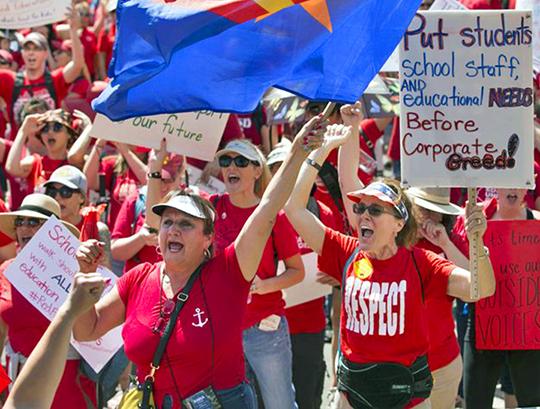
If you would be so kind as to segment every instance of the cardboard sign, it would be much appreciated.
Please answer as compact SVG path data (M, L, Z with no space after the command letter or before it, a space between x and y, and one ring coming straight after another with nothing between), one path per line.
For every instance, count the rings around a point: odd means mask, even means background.
M317 262L317 254L313 252L301 255L304 264L305 272L305 277L303 281L293 286L283 290L284 299L286 303L286 308L292 307L330 294L332 290L331 286L317 282L317 275L318 271ZM284 263L280 261L278 267L278 275L285 271Z
M533 161L532 19L531 12L511 11L430 11L416 14L407 30L400 46L401 160L403 185L418 186L474 187L479 186L534 188Z
M516 4L515 8L518 10L532 10L533 16L533 63L535 70L540 71L540 0L516 0Z
M67 297L71 287L74 276L79 269L75 254L80 243L53 215L39 230L33 238L25 246L6 270L5 277L32 305L48 319L52 320ZM121 335L121 327L117 327L101 338L92 342L79 342L72 340L72 345L91 366L98 373L123 343ZM99 267L98 272L112 280L104 292L106 295L114 286L116 275L105 268Z
M0 29L17 29L33 27L44 25L64 20L67 9L71 2L70 0L28 0L24 1L4 0L0 0Z
M100 114L96 115L91 133L93 137L156 149L159 148L161 140L165 137L167 141L167 150L194 158L208 161L213 159L224 131L229 115L210 111L200 111L187 113L169 114L164 114L131 118L123 121L112 121Z
M540 221L529 220L525 221L489 221L484 241L490 252L490 258L494 269L496 280L496 291L493 296L483 299L476 303L475 312L476 348L494 350L519 350L540 349L540 251Z

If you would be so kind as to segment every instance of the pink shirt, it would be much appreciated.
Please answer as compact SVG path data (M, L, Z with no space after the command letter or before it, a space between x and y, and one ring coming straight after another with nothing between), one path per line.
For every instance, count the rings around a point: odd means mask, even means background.
M155 377L154 396L160 408L166 393L173 397L173 408L181 408L181 400L210 385L219 390L233 387L245 379L244 361L242 343L242 323L250 284L243 278L233 244L220 254L207 262L195 283L181 312L158 371ZM161 289L160 276L161 263L150 264L144 263L131 270L118 280L117 285L120 297L126 308L125 321L122 333L124 339L126 356L137 365L139 381L143 381L148 370L161 336L152 331L160 315L161 305L167 300Z

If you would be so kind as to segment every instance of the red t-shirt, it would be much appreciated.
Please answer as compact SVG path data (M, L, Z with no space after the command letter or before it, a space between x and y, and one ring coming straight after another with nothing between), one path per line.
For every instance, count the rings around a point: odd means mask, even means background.
M324 309L324 297L321 297L286 309L285 312L289 328L290 334L307 333L319 333L325 329L326 319ZM319 218L325 226L335 229L337 223L336 218L329 208L322 203L318 201L319 213ZM314 252L305 244L300 236L297 236L299 248L302 255Z
M80 37L80 40L83 46L84 50L84 58L90 74L93 79L95 72L95 67L94 62L95 56L97 52L97 38L95 34L90 30L87 27L82 30Z
M2 232L0 232L0 247L4 247L14 241L13 240ZM6 206L4 201L0 199L0 213L4 213L9 211L7 207Z
M257 276L262 279L266 279L276 276L277 270L275 255L280 260L284 260L299 254L298 243L296 239L297 235L282 210L277 217L271 235L266 244L257 272ZM214 246L216 254L220 253L236 239L246 221L256 208L256 206L248 208L240 208L233 205L230 200L229 195L226 193L222 195L211 195L210 202L215 203L217 218L216 216ZM244 319L244 328L249 328L272 314L283 315L285 304L281 290L263 295L255 294L251 296L251 301L248 305Z
M97 45L97 51L105 54L105 67L108 67L112 58L113 49L115 38L115 24L110 24L108 28L103 30L98 34Z
M243 133L247 139L251 140L253 144L258 146L262 146L262 136L259 127L263 125L266 125L267 121L266 110L263 106L252 113L242 114L236 114L239 124L242 129Z
M5 101L8 107L12 129L11 130L10 138L14 139L18 128L15 122L15 118L17 118L24 104L32 98L32 96L26 87L22 89L18 98L16 101L12 101L13 91L15 83L16 73L9 70L0 69L0 95ZM68 85L64 78L62 68L59 68L51 72L52 80L56 95L56 100L53 99L45 85L45 75L35 80L28 80L25 75L23 85L35 85L32 89L33 97L39 98L47 102L50 109L59 108L63 99L67 95Z
M7 336L14 351L28 357L43 335L50 323L47 318L32 306L7 280L3 277L0 298L0 317L8 328ZM95 384L85 377L79 375L80 360L67 360L63 375L56 393L51 409L78 408L86 407L84 395L78 383L78 377L85 394L95 403ZM4 277L4 272L14 259L4 261L0 268L0 275Z
M360 251L347 271L341 315L341 350L346 358L355 363L386 362L395 362L409 366L420 356L428 352L428 336L425 309L422 299L421 276L426 300L448 298L447 293L448 277L454 268L453 264L431 252L416 248L412 249L418 268L417 272L410 251L400 246L395 256L385 260L371 259ZM322 270L341 281L343 270L347 261L357 247L358 239L326 228L325 237L320 262ZM370 275L369 263L372 267Z
M396 115L393 119L391 136L390 141L388 147L387 154L391 160L400 160L400 117Z
M427 299L425 303L426 308L428 331L429 340L428 361L431 371L444 367L454 360L460 354L460 350L455 331L455 325L453 317L453 298L449 296L445 297ZM445 258L444 251L425 239L421 239L416 246L421 249L428 250Z
M116 239L129 237L138 232L144 224L145 220L145 208L140 212L136 220L134 220L136 212L136 204L139 193L138 191L131 195L124 201L116 218L113 231L111 235L111 239ZM162 260L162 258L157 252L155 246L147 246L145 245L135 256L126 261L123 272L127 272L136 266L144 262L155 263Z
M100 164L99 172L105 174L105 181L106 187L109 192L110 204L108 219L109 226L114 225L122 205L128 197L137 192L141 184L136 176L129 166L127 171L120 175L114 173L114 168L117 157L118 156L114 155L103 158Z
M245 312L250 283L243 278L233 244L207 263L196 281L180 314L172 335L167 345L160 369L156 372L154 390L157 406L161 407L164 396L169 393L173 399L173 408L181 408L180 400L174 386L174 379L183 398L188 396L211 385L218 390L233 387L245 379L244 359L242 343L242 318ZM139 380L143 381L150 368L150 365L161 335L152 333L161 311L160 304L166 300L161 289L160 274L161 263L150 264L145 263L128 272L117 281L117 285L120 297L126 307L125 322L122 332L127 357L137 366ZM214 350L212 363L212 343Z

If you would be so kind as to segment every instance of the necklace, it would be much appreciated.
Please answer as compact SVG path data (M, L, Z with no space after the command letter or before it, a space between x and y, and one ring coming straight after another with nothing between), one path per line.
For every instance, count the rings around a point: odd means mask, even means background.
M159 307L159 316L153 328L153 332L161 334L163 331L176 305L174 299L169 299L166 295L163 288L163 282L165 281L162 277L167 277L162 269L160 272L160 284ZM165 301L162 300L165 299Z

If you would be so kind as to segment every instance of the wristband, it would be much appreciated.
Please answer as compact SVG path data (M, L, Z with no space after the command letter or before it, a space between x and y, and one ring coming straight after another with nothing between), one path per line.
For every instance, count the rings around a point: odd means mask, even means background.
M308 158L305 160L307 164L313 167L319 172L321 171L322 167L322 166L317 163L317 162L310 158Z
M158 172L151 172L147 174L147 177L150 179L161 179L162 177L162 175L160 171L156 171Z

